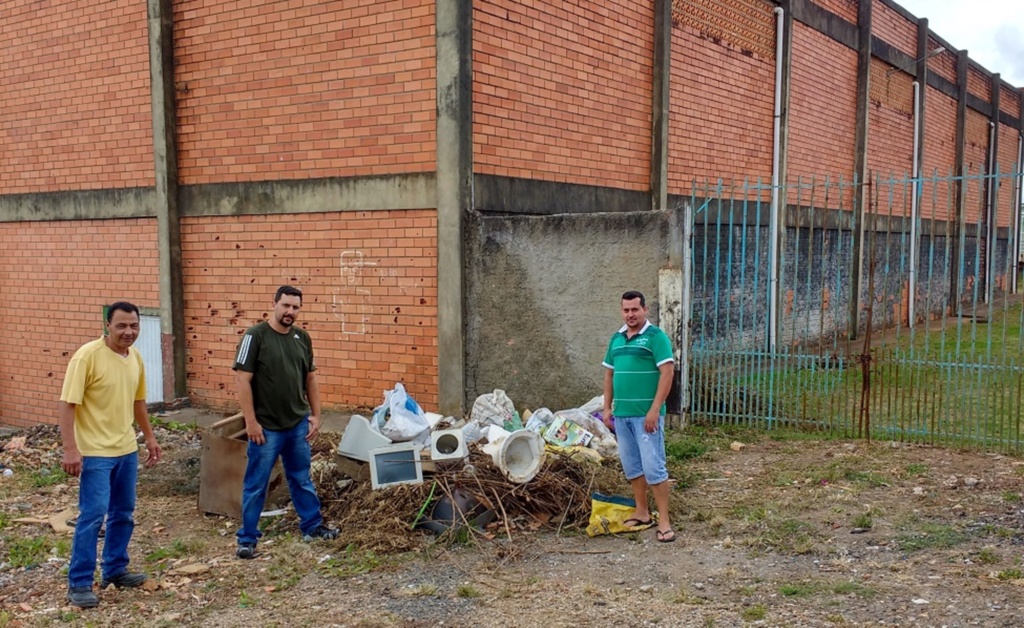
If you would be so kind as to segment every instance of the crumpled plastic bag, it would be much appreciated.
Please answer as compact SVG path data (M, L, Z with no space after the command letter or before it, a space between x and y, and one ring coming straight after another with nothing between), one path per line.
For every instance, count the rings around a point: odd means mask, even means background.
M541 434L547 426L553 422L555 417L553 412L546 407L542 407L531 414L527 421L525 428L536 433Z
M594 417L581 408L562 410L554 413L554 418L563 418L576 424L591 433L593 437L588 446L597 450L604 458L618 458L618 448L616 438L602 421Z
M636 504L633 498L617 496L610 496L595 492L592 495L592 509L586 533L590 537L628 532L636 532L651 526L629 527L622 524L630 518L635 509Z
M507 423L511 426L513 422L519 419L513 403L504 390L497 389L492 393L486 393L478 396L473 405L470 414L470 421L483 425L491 424L505 428Z
M604 404L604 395L600 395L592 399L578 408L588 414L593 415L595 412L599 414L603 410Z
M402 442L413 441L425 443L429 441L430 424L422 408L409 396L401 383L396 383L394 389L384 392L384 402L374 410L370 423L371 428L395 442Z

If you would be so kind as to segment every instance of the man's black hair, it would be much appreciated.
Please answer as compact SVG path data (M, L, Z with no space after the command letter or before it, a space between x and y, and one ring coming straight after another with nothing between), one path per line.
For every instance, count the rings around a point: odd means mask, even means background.
M106 319L107 324L111 322L115 311L119 310L128 313L133 313L141 319L139 308L135 305L126 301L118 301L109 305L107 310Z
M638 291L626 291L622 296L622 301L630 301L635 299L639 299L641 307L646 307L644 295Z
M282 296L286 295L291 296L295 296L299 298L301 303L302 295L302 291L299 289L289 285L284 285L279 287L275 295L274 302L275 303L279 302Z

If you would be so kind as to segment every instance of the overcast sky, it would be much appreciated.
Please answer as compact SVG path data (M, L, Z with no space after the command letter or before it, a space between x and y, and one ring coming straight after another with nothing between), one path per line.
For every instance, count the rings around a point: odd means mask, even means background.
M1002 79L1019 88L1024 86L1024 4L1019 0L895 0L915 16L928 18L930 29L957 49L967 49L971 58L990 71L1000 73Z

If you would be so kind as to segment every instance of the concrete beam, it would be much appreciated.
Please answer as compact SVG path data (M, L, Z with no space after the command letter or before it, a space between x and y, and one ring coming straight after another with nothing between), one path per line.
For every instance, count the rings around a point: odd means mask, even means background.
M849 321L849 339L856 339L859 332L860 306L860 292L864 269L863 251L864 217L868 201L869 188L867 178L867 153L869 126L869 89L872 43L871 29L872 13L872 2L861 1L858 10L858 31L857 46L858 54L854 170L854 176L858 186L855 196L855 223L853 237L853 275L851 279L851 285Z
M670 99L672 4L671 0L654 0L654 25L653 42L654 46L652 104L652 150L650 171L651 208L656 211L668 209L668 156Z
M147 0L151 100L155 178L155 206L157 221L160 314L165 377L164 382L165 400L187 396L186 377L186 347L184 329L184 305L178 191L178 169L176 145L176 112L174 96L174 68L172 0Z
M466 371L464 309L464 218L473 205L472 84L472 3L464 0L436 0L436 105L438 253L438 313L439 411L461 418L465 410Z
M306 213L352 211L435 209L437 197L435 173L414 173L368 177L305 179L234 183L223 183L182 186L180 190L182 211L184 216L222 216L254 214Z
M128 188L0 195L0 222L121 219L128 218L151 218L155 216L156 196L153 188Z
M606 187L481 174L474 174L473 209L485 213L543 215L597 213L635 212L649 209L652 205L651 194L646 192Z

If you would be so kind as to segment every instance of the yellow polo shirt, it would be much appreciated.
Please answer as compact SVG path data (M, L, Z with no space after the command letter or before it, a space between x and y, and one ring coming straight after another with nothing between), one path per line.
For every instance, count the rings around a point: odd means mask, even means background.
M102 337L82 346L73 356L68 366L61 393L61 400L75 405L75 434L78 448L83 456L116 457L134 452L138 450L134 428L134 401L145 399L146 388L144 367L141 355L135 347L130 347L128 357L122 356L109 348Z

